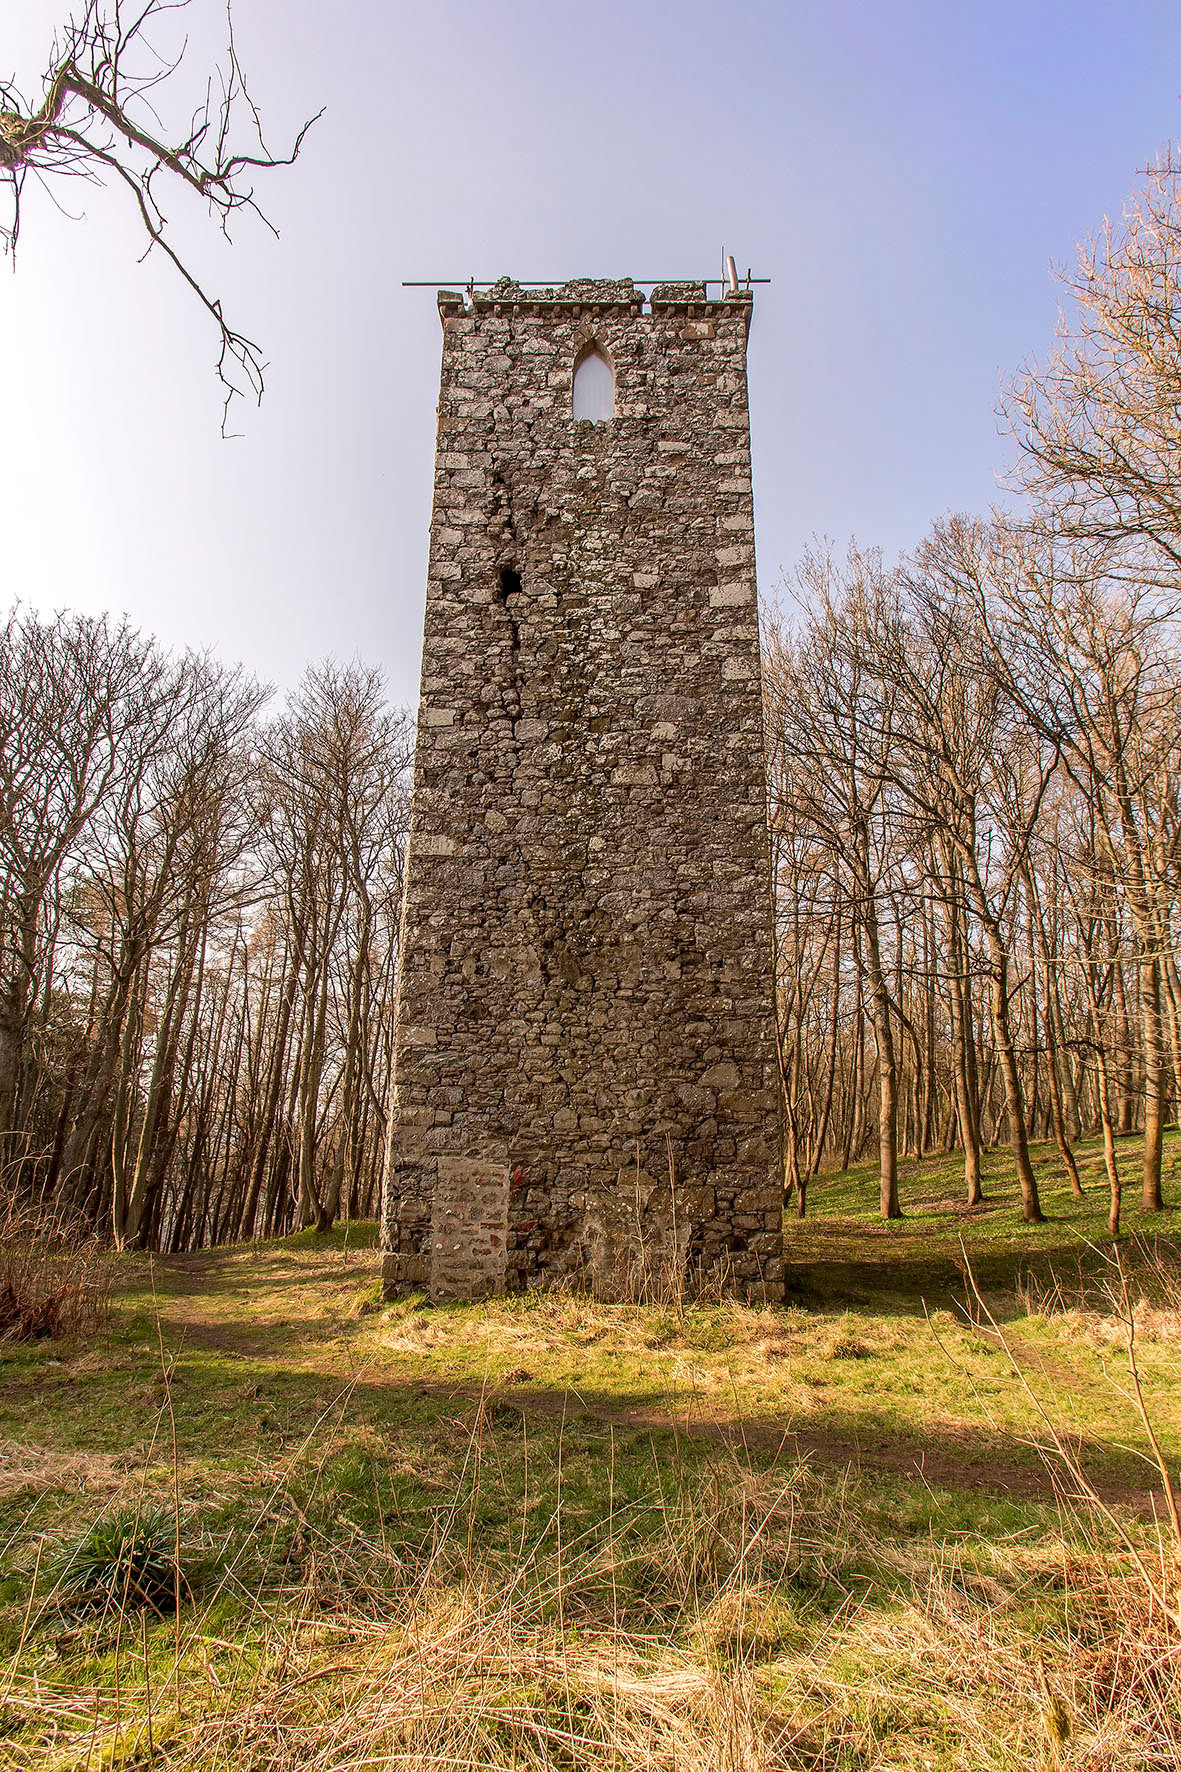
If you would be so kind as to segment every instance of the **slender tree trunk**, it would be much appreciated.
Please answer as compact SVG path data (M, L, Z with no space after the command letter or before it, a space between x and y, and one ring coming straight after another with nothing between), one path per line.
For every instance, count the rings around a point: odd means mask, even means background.
M860 1153L862 1146L866 1096L865 1057L865 1019L863 1011L864 969L860 920L855 915L852 919L853 941L853 955L857 977L857 990L855 1008L856 1024L853 1080L850 1117L842 1167L846 1170Z
M1122 1198L1122 1189L1116 1152L1114 1129L1109 1107L1109 1084L1105 1052L1102 1043L1098 1041L1096 1049L1097 1091L1103 1138L1105 1164L1109 1185L1109 1206L1108 1225L1109 1233L1114 1237L1119 1236Z
M871 889L868 862L868 835L864 830L859 834L864 865L859 886L862 899L862 923L865 939L865 954L878 1063L879 1113L879 1182L881 1215L889 1220L901 1217L897 1175L897 1070L889 1001L882 962L876 900Z
M200 934L192 941L188 927L182 927L177 939L178 955L156 1033L155 1051L146 1094L135 1158L128 1177L123 1236L129 1247L145 1247L150 1209L148 1181L161 1133L167 1129L181 1024L190 991Z
M1119 1234L1122 1198L1122 1188L1116 1152L1114 1128L1110 1108L1110 1083L1096 966L1089 958L1083 969L1083 979L1087 995L1095 1057L1097 1107L1102 1133L1105 1164L1109 1187L1108 1229L1113 1238ZM1089 944L1094 940L1094 928L1088 933L1088 951L1093 951Z
M1164 1002L1173 1076L1174 1116L1181 1105L1181 1010L1176 967L1172 951L1174 936L1170 918L1165 922L1161 970Z
M838 897L834 917L833 942L832 987L830 1003L830 1034L824 1096L820 1119L815 1137L813 1158L810 1167L812 1175L818 1173L831 1119L836 1074L840 1021L842 908Z
M1144 1050L1144 1115L1145 1119L1143 1169L1142 1204L1145 1211L1163 1210L1162 1169L1166 1090L1159 965L1154 954L1140 956L1140 994Z
M258 1135L257 1145L252 1158L242 1222L244 1235L254 1235L258 1203L268 1165L282 1097L297 984L294 967L290 966L281 991L279 1015L272 1050L268 1084Z
M1046 1007L1044 1023L1047 1045L1047 1073L1054 1137L1074 1198L1083 1198L1083 1191L1076 1161L1068 1139L1060 1076L1061 1022L1060 1009L1056 1014L1057 994L1054 972L1044 921L1031 868L1027 873L1027 887L1029 895L1031 948L1035 942L1041 963L1045 987Z
M935 954L936 945L934 905L929 891L923 895L923 988L925 1049L924 1058L924 1107L921 1154L934 1147L938 1089L936 1050L936 1023Z
M1128 1136L1135 1130L1134 1115L1135 1108L1134 1095L1133 1058L1130 1024L1122 966L1117 959L1114 969L1114 984L1117 1009L1115 1033L1116 1081L1118 1118L1118 1131L1121 1136Z
M1044 1223L1037 1183L1030 1160L1021 1082L1011 1028L1008 955L998 923L989 905L973 865L969 873L969 881L988 948L991 1004L995 1053L1004 1088L1010 1147L1021 1191L1023 1216L1027 1223Z
M130 1162L130 1142L134 1112L135 1087L138 1070L138 1057L150 968L150 954L145 954L142 964L142 980L132 992L120 1043L114 1112L112 1120L110 1149L112 1230L116 1246L121 1249L126 1246L129 1204Z
M1084 1193L1076 1161L1067 1134L1056 1049L1051 1045L1047 1070L1051 1105L1054 1139L1071 1186L1072 1195L1078 1199L1084 1198ZM1047 1040L1054 1041L1050 1021L1046 1020ZM1047 977L1047 991L1051 988L1050 981Z
M949 997L952 1024L953 1074L956 1110L964 1153L964 1170L968 1206L973 1207L982 1204L984 1199L982 1187L980 1133L970 1082L967 1040L967 1022L963 999L962 977L953 977ZM953 966L958 959L953 950Z
M944 847L940 857L943 870L950 968L949 977L949 1001L952 1037L953 1083L956 1111L964 1154L965 1185L968 1205L972 1208L983 1203L980 1127L975 1087L971 1005L968 996L967 951L962 895L959 889L959 872L948 849Z

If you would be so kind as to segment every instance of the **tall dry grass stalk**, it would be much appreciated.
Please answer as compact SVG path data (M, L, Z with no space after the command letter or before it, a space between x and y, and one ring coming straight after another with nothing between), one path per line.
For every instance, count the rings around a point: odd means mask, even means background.
M980 1288L965 1250L963 1268L969 1287L968 1318L998 1344L1024 1394L1034 1427L1031 1439L1055 1485L1060 1506L1076 1537L1093 1552L1081 1581L1075 1569L1071 1611L1070 1700L1052 1688L1039 1661L1051 1767L1074 1765L1131 1772L1170 1772L1181 1764L1181 1522L1177 1482L1163 1446L1138 1351L1139 1330L1146 1317L1170 1339L1181 1323L1181 1277L1174 1250L1157 1240L1133 1245L1133 1265L1115 1240L1103 1255L1101 1278L1070 1293L1058 1286L1043 1295L1039 1309L1070 1311L1096 1340L1121 1345L1123 1376L1105 1368L1110 1385L1129 1409L1142 1440L1141 1458L1158 1483L1145 1478L1154 1526L1146 1541L1121 1508L1105 1500L1088 1470L1077 1439L1061 1425L1031 1384L1021 1359ZM1086 1744L1073 1749L1072 1704L1089 1729Z
M9 1196L0 1218L0 1335L16 1341L64 1336L84 1338L96 1332L108 1314L113 1275L110 1253L84 1222L62 1207L40 1207Z
M1146 1282L1165 1298L1165 1310L1156 1305L1156 1315L1181 1316L1181 1278L1158 1248L1150 1249L1134 1283L1125 1254L1114 1240L1109 1251L1098 1250L1106 1266L1089 1313L1107 1340L1114 1334L1122 1345L1126 1378L1121 1382L1108 1372L1109 1383L1131 1410L1144 1445L1143 1457L1159 1478L1159 1491L1152 1497L1157 1529L1156 1556L1147 1559L1116 1511L1103 1500L1086 1468L1074 1439L1064 1431L1029 1382L1024 1367L979 1286L962 1241L963 1265L969 1288L968 1319L995 1339L1023 1390L1033 1418L1041 1430L1033 1441L1068 1505L1079 1506L1124 1548L1140 1573L1146 1596L1181 1631L1181 1518L1175 1481L1146 1395L1137 1348L1138 1315L1151 1306L1141 1289Z
M11 1676L5 1701L42 1730L16 1768L63 1772L127 1763L183 1772L715 1772L1049 1772L1172 1772L1181 1761L1179 1636L1127 1560L1018 1534L988 1546L880 1538L855 1478L821 1480L796 1460L766 1472L721 1452L703 1474L666 1467L642 1503L606 1493L600 1515L565 1508L560 1485L522 1496L515 1549L480 1542L487 1503L508 1499L496 1452L506 1406L490 1396L476 1413L461 1482L430 1523L390 1517L371 1537L317 1512L290 1460L215 1579L186 1604L171 1666L151 1671L142 1619L120 1620L121 1672L90 1692L33 1668ZM333 1456L372 1442L332 1420L296 1457L323 1474ZM1061 1604L1035 1624L1027 1615L1032 1594L1061 1589ZM247 1609L237 1642L224 1639L229 1599Z

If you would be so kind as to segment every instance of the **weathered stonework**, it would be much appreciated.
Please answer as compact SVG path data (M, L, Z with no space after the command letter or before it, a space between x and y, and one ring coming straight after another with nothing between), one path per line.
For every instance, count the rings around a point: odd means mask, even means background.
M504 280L487 293L439 295L444 341L419 728L402 941L393 1104L384 1205L385 1290L427 1287L435 1297L473 1297L569 1277L621 1298L686 1278L773 1300L782 1297L781 1199L768 849L745 357L750 295L707 301L702 285L660 285L647 303L631 282L579 282L540 292ZM575 363L593 343L615 370L615 417L595 425L571 417Z

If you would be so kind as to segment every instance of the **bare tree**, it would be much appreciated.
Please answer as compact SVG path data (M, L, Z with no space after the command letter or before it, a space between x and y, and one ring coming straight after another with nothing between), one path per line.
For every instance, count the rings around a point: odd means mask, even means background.
M0 632L0 1178L26 1195L68 1203L120 1246L185 1249L219 1238L284 1233L300 1220L326 1227L341 1213L374 1215L386 1124L410 748L410 722L387 704L380 675L358 666L313 669L277 720L259 724L264 691L239 671L193 653L174 657L127 629L82 617L10 615Z
M766 672L771 689L771 751L788 765L776 795L777 817L806 822L830 850L851 881L853 910L863 941L878 1064L880 1207L884 1217L900 1217L897 1178L897 1070L889 993L882 947L881 905L888 862L875 835L891 777L887 765L893 689L877 672L880 631L891 631L898 620L895 600L877 557L852 551L842 568L825 552L806 557L799 580L814 602L795 648L773 636Z
M112 1147L113 1225L117 1242L145 1246L158 1226L165 1180L179 1131L177 1085L185 1070L181 1057L196 1035L196 1017L189 1015L195 993L201 990L209 940L221 921L257 884L242 860L252 833L245 796L253 722L266 693L243 675L190 655L181 660L168 688L169 740L162 766L149 777L153 790L138 851L143 858L137 897L150 916L141 962L154 1003L152 1034L122 1067Z
M1151 589L1106 573L1107 553L1067 546L1051 531L995 524L993 582L976 594L990 636L992 662L1010 698L1063 755L1091 812L1100 855L1112 877L1118 879L1135 935L1141 1019L1145 1125L1143 1204L1148 1210L1160 1210L1162 1150L1169 1081L1164 1042L1163 974L1176 883L1168 859L1173 850L1168 836L1176 791L1181 682L1171 647L1171 627Z
M53 898L64 864L104 801L128 770L127 737L151 691L158 667L149 645L123 625L112 628L105 619L73 616L44 619L14 611L0 630L0 1097L0 1137L6 1141L3 1157L19 1156L31 1077L27 1068L31 1018L37 1014L36 996L52 972Z
M290 1078L290 1106L300 1221L324 1229L334 1220L365 1097L366 1069L361 1048L362 1034L371 1028L376 894L382 885L385 857L399 845L405 818L404 781L409 759L408 722L385 707L380 677L364 667L327 665L309 670L284 715L270 724L264 739L258 806L266 859L282 895L291 948L297 1057ZM325 1161L325 1109L331 1098L337 1101L335 1149Z
M14 254L21 227L23 199L30 178L50 192L63 179L112 182L129 192L146 235L146 252L159 251L172 263L214 322L220 344L216 371L226 390L225 413L235 395L249 390L261 400L265 365L259 346L229 323L222 308L171 241L164 189L171 181L201 199L227 237L231 219L245 209L271 227L255 198L253 179L258 172L294 162L314 117L303 123L288 154L274 154L266 146L260 116L249 94L234 42L231 16L227 8L228 43L225 63L211 72L195 111L170 132L160 120L157 106L177 90L183 48L171 57L151 42L152 30L189 0L146 0L127 8L119 0L87 0L81 14L64 25L52 45L40 102L28 99L10 82L0 82L0 179L8 187L11 215L0 236Z
M1011 388L1005 407L1021 454L1018 470L1021 480L1058 527L1077 538L1116 547L1124 568L1140 579L1160 575L1176 589L1181 568L1181 169L1168 153L1151 165L1118 224L1107 219L1098 237L1082 244L1074 271L1061 273L1072 302L1060 322L1058 343L1045 365L1030 363Z
M908 571L915 620L888 662L909 717L900 729L911 758L897 779L917 811L959 859L963 885L986 942L995 1053L1003 1081L1010 1143L1028 1222L1042 1222L1039 1194L1029 1154L1024 1091L1015 1043L1010 939L1007 927L1045 795L1059 763L1054 742L1041 743L1031 728L1013 719L981 655L975 588L982 572L984 538L979 526L955 522L938 527Z

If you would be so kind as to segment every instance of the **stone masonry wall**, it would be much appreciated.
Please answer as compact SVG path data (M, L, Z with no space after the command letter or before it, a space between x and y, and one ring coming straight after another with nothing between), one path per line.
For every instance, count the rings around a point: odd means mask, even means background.
M708 301L702 285L659 286L647 304L631 282L584 282L538 292L504 281L483 295L440 294L443 346L435 489L384 1213L385 1289L429 1288L436 1297L472 1297L563 1278L591 1284L606 1297L631 1297L682 1277L773 1300L782 1296L781 1206L769 868L745 358L750 296ZM615 418L595 425L571 417L574 364L590 343L605 353L615 373Z

